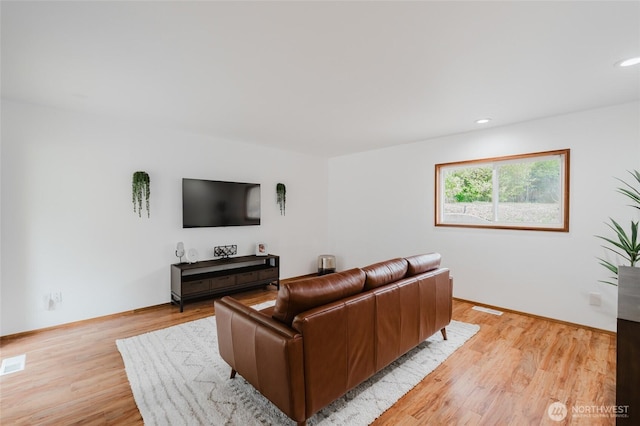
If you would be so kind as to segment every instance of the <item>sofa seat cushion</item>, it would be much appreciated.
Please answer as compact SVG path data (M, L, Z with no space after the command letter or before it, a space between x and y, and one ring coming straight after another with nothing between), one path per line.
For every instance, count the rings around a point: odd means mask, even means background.
M365 291L391 283L403 278L406 276L408 267L407 260L400 258L390 260L370 265L362 268L366 275L365 288L364 286Z
M438 253L431 253L425 254L417 255L405 258L408 263L407 276L412 276L416 275L420 273L426 272L437 269L440 265L441 259L441 255Z
M290 326L295 316L300 313L359 293L363 290L365 279L365 274L359 267L347 271L294 281L286 283L281 283L272 316L275 319Z

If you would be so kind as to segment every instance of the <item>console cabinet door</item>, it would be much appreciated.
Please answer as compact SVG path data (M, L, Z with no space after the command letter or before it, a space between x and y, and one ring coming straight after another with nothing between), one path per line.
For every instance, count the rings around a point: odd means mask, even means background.
M201 293L206 293L210 291L211 287L211 283L209 279L203 279L205 280L191 281L183 283L182 288L182 296L187 296L196 294Z
M259 278L260 280L271 279L277 279L279 275L278 268L274 267L262 270L259 271Z
M215 290L223 288L232 286L236 284L236 276L234 275L227 275L229 276L224 276L211 279L211 290Z
M253 271L249 272L241 273L236 276L236 280L237 284L243 284L258 281L258 272L256 271Z

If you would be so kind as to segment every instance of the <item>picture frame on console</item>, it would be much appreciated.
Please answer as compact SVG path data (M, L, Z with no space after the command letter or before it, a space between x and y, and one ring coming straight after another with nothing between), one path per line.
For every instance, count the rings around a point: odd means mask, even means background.
M256 247L255 252L256 256L266 256L268 253L268 247L266 243L258 242L257 244L256 242Z

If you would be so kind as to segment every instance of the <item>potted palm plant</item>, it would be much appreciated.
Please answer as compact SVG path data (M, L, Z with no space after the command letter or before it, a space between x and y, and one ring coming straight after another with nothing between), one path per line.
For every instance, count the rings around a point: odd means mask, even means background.
M616 425L629 424L637 424L638 412L640 405L640 389L638 385L640 381L640 365L637 361L640 350L640 343L638 339L640 335L640 266L640 243L638 239L639 221L631 221L629 233L615 219L610 219L609 227L614 231L614 238L597 236L608 244L603 247L625 261L626 265L617 265L607 260L599 258L601 264L615 275L604 283L616 285L611 279L616 280L618 287L618 307L616 339L616 406L627 407L629 415L625 418L616 417ZM630 199L632 208L640 210L640 174L637 170L630 173L635 181L632 185L618 178L623 185L616 190Z
M608 226L614 233L613 237L596 236L608 244L602 246L617 257L623 259L626 264L620 265L599 257L600 264L614 274L609 279L600 281L607 284L618 285L618 318L640 322L640 272L640 250L639 221L631 221L629 231L611 217ZM640 210L640 171L629 172L634 180L631 184L621 179L617 179L624 185L616 190L632 201L630 207Z

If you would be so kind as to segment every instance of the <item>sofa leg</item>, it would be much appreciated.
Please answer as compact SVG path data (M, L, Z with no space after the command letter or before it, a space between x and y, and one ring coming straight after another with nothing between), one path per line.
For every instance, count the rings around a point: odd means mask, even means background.
M441 333L442 335L444 340L448 340L447 339L446 329L444 328L441 329Z
M230 379L234 379L236 375L237 371L236 373L236 370L233 369L231 370Z
M297 426L306 426L307 424L306 419L305 421L299 422L297 422Z

